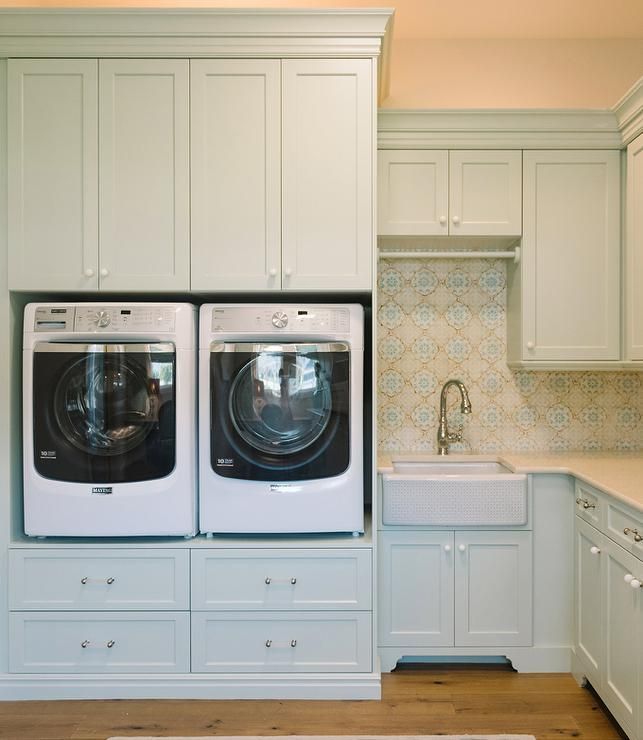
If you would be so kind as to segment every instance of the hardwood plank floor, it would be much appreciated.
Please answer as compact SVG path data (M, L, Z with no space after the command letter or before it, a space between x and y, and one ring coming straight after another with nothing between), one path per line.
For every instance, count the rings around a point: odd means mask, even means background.
M382 676L382 701L163 701L48 701L0 703L0 738L8 740L102 740L113 735L188 735L391 734L522 733L535 735L538 740L559 740L566 738L585 740L617 740L623 737L591 691L579 688L569 674L524 674L492 669L449 669L434 667L425 669L401 670Z

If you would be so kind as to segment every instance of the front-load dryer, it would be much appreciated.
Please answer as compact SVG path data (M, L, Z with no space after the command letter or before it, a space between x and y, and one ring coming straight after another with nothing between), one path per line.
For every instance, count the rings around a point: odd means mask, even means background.
M268 533L363 532L363 308L357 305L259 304L233 305L203 305L200 310L199 390L200 530L205 533Z
M196 532L196 308L187 304L153 303L35 303L25 306L24 321L23 378L24 519L26 535L87 537L128 536L193 536Z

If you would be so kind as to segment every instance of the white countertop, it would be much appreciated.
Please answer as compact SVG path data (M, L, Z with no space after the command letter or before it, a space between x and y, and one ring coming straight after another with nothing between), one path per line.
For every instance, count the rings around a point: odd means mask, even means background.
M446 459L455 461L475 459L499 461L513 472L542 474L547 473L571 475L611 495L638 510L643 512L643 453L595 452L573 452L511 453L492 455L448 455ZM438 455L397 455L378 457L378 472L393 472L393 462L402 460L433 461L446 460Z

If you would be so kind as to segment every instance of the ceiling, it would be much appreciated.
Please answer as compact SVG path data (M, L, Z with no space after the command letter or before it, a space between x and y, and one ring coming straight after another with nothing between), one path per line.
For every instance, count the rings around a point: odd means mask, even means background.
M273 7L336 8L387 7L395 8L394 36L398 39L410 38L514 38L575 38L590 39L623 38L643 40L643 0L395 0L387 2L380 0L0 0L0 7L153 7L205 8L214 7L239 8L245 7L266 8Z

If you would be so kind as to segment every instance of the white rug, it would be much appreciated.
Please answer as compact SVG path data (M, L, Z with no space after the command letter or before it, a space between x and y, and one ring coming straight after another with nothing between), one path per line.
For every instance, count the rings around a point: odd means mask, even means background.
M277 736L173 736L140 736L112 737L107 740L279 740L327 740L537 740L533 735L515 734L494 734L490 735L472 734L459 734L457 735L398 735L367 735L345 736L299 736L295 735Z

